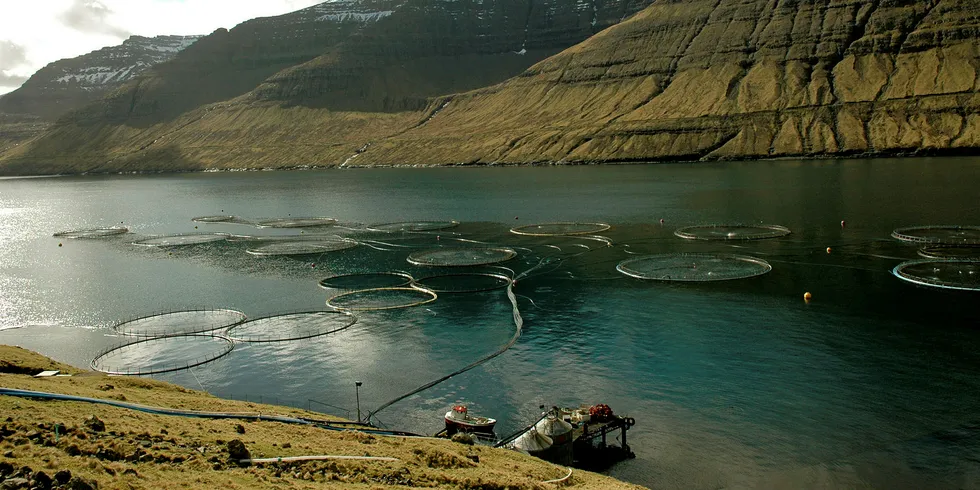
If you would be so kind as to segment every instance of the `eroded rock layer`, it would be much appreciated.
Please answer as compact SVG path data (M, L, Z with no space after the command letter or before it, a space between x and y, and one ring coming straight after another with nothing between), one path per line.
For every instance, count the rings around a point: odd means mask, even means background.
M360 162L393 163L407 160L405 145L410 141L426 146L428 157L440 162L575 162L645 160L750 158L802 155L891 154L912 152L969 150L978 147L978 54L980 26L980 5L966 0L690 0L658 1L634 18L532 67L523 75L498 86L458 96L425 125L374 146ZM476 129L485 137L464 139Z

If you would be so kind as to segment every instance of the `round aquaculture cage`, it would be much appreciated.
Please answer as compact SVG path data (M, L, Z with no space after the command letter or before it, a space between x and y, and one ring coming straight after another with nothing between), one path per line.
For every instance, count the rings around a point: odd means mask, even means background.
M899 264L891 271L895 276L905 281L921 286L964 291L980 291L980 261L972 260L914 260Z
M461 247L459 248L445 248L425 250L411 254L408 258L408 262L421 266L440 266L459 267L485 265L504 262L517 257L517 252L509 248L483 247Z
M259 221L256 226L270 228L300 228L324 226L328 226L336 224L337 220L333 218L319 217L298 217L294 218L281 218Z
M330 240L315 240L284 241L276 242L266 245L260 247L247 249L246 252L252 255L261 256L274 256L318 254L338 251L352 248L358 245L358 241L342 238L337 238Z
M195 217L191 220L195 222L208 223L214 223L229 222L238 219L234 216L226 215L216 215L214 216L205 216Z
M891 235L892 237L905 242L934 244L957 245L980 245L980 226L953 226L923 226L900 228L893 231Z
M387 288L395 288L410 285L413 281L413 277L409 274L398 272L380 272L378 273L363 273L339 275L326 278L318 282L319 286L325 289L356 290Z
M214 331L235 326L246 321L246 315L240 311L228 309L197 309L154 314L122 322L112 327L116 332L123 335L146 337L170 336L194 334Z
M920 249L918 253L920 256L931 259L951 259L974 260L980 260L980 246L928 246Z
M134 242L134 245L150 247L174 247L196 245L224 241L228 239L230 235L223 233L201 233L197 234L181 234L149 238Z
M700 225L681 228L674 232L675 236L686 239L695 240L756 240L776 238L792 234L788 228L777 225Z
M436 231L450 229L459 225L458 221L452 220L450 221L427 221L405 222L387 223L372 225L368 229L379 231L392 232L417 232Z
M128 228L122 227L109 227L105 228L100 228L76 230L59 232L54 234L53 237L75 239L100 238L119 235L128 233Z
M150 375L185 370L211 362L228 354L234 349L234 342L227 337L207 334L196 334L143 339L113 347L99 353L90 364L93 369L103 373L115 375Z
M271 316L250 320L230 328L224 334L233 340L240 342L263 343L292 341L313 338L338 332L353 326L357 321L356 316L346 311L332 310L334 311L316 311L285 314Z
M511 278L501 274L487 273L458 273L429 276L416 280L415 285L439 294L446 293L472 293L496 290L505 288L512 282Z
M768 273L773 268L765 261L754 257L726 254L690 253L672 253L639 257L626 260L617 265L617 270L628 276L646 280L690 282L702 282L740 279L758 276Z
M369 311L399 309L423 305L435 301L438 297L435 292L419 288L402 287L398 288L378 288L354 291L348 292L333 296L326 301L327 306L338 310L351 311Z
M564 222L556 223L534 224L512 228L510 232L518 235L537 236L545 237L554 236L590 235L600 233L608 230L612 227L606 223Z

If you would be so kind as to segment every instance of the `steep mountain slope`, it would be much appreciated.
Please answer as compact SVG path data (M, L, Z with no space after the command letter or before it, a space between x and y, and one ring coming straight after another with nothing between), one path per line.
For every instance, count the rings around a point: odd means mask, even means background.
M152 66L167 61L200 38L200 36L161 36L150 38L138 36L132 36L120 45L105 48L74 58L57 61L49 64L33 75L23 86L0 99L0 112L36 116L46 119L54 119L66 113L99 99L107 93L139 75Z
M980 145L980 96L977 73L980 60L980 4L965 0L810 0L660 0L635 17L537 65L507 83L455 97L428 123L378 144L359 157L359 163L548 162L748 158L802 155L894 154L913 152L976 151Z
M508 2L425 0L349 0L329 2L284 16L249 21L232 30L216 32L97 103L68 116L29 148L8 153L6 172L58 172L67 160L75 171L103 171L245 167L274 167L340 163L375 139L403 131L427 117L431 97L463 91L501 82L543 59L640 10L653 0L524 0Z
M40 139L7 152L0 172L14 173L73 171L159 170L330 165L581 162L716 159L792 156L882 155L918 152L974 152L980 148L980 84L980 5L967 0L725 0L587 1L529 0L522 2L406 0L389 8L378 4L354 17L358 27L314 56L289 58L295 63L271 73L293 52L284 40L268 63L251 53L238 64L263 67L248 79L214 61L211 73L189 68L185 77L168 76L199 57L194 48L219 45L201 42L109 99L66 118ZM198 96L179 79L227 78L233 72L238 85ZM564 46L614 23L586 41L546 58ZM251 39L242 32L228 50ZM650 5L621 24L617 22L645 4Z

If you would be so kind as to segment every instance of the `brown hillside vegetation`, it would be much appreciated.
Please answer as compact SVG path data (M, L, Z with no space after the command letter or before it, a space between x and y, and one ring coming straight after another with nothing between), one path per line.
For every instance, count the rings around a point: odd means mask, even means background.
M395 163L420 158L409 147L424 147L426 158L439 163L458 162L506 163L749 158L803 155L884 154L934 150L975 149L980 143L980 122L975 113L980 101L977 76L980 23L980 5L966 0L800 1L693 0L659 1L635 17L533 67L522 76L495 87L455 97L443 111L425 125L372 147L360 162Z
M397 37L383 30L357 33L369 42L357 49L342 44L322 56L279 72L243 96L183 112L179 117L149 125L92 114L63 119L41 138L0 155L0 173L51 173L70 165L73 171L121 171L221 168L286 168L295 166L572 163L895 154L975 151L980 145L980 81L980 4L965 0L657 0L634 16L542 61L503 83L453 95L450 91L472 89L516 68L498 45L468 44L469 48L430 55L428 48L457 39L438 29L428 39L408 36L404 27ZM544 57L560 37L545 24L537 30L554 35L527 52ZM572 21L562 32L577 32ZM380 27L395 29L395 24L378 22Z
M557 486L543 482L564 477L568 471L549 463L511 451L466 445L440 439L389 437L352 431L335 431L268 421L248 422L232 419L191 418L159 415L85 402L49 401L0 395L0 480L20 478L44 488L93 488L105 489L160 488L360 488L549 489ZM19 349L0 345L0 387L58 393L182 409L307 417L323 420L329 417L286 407L224 400L169 384L140 378L108 377L65 367L41 356ZM398 461L340 460L262 464L245 467L230 461L230 446L240 440L253 458L325 455L389 457ZM642 488L592 473L577 470L561 488L625 489ZM10 372L39 366L70 369L76 376L39 379Z
M61 119L52 129L30 146L7 151L4 173L42 173L98 171L181 170L208 168L253 168L340 164L373 141L402 132L424 120L432 97L479 88L504 81L540 61L649 5L652 0L608 0L599 4L558 0L525 0L510 2L447 2L440 0L362 0L324 4L279 17L249 21L229 31L216 32L100 101ZM366 22L321 20L356 6L363 15L387 14Z

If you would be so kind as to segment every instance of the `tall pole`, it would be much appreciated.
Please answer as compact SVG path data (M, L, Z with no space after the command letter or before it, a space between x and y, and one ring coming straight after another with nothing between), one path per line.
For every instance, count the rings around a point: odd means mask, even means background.
M359 387L362 386L362 382L356 380L355 385L355 390L357 410L357 420L359 424L361 421L361 413L359 403Z

